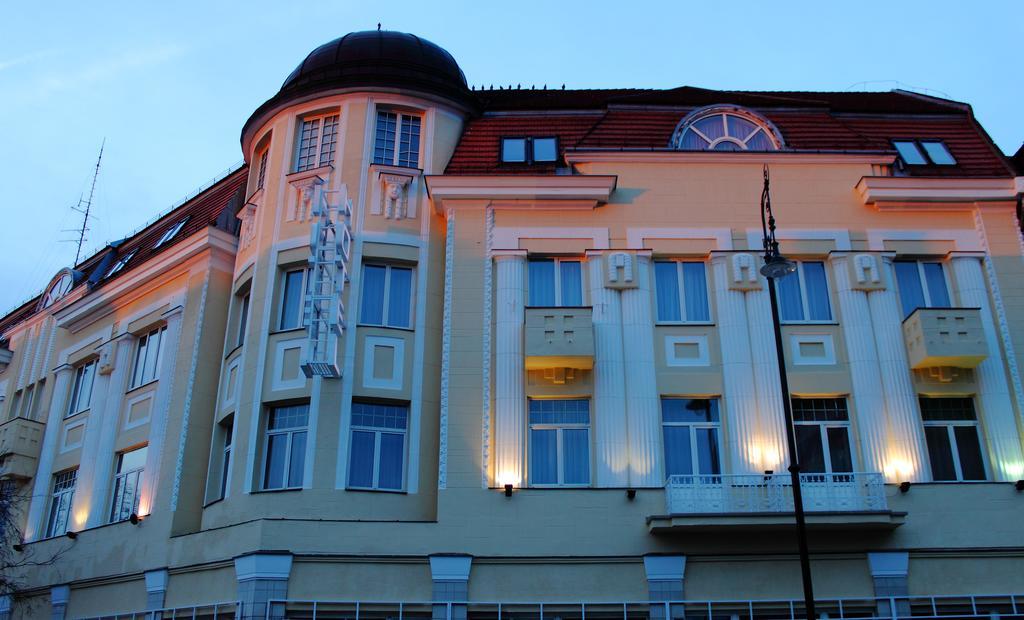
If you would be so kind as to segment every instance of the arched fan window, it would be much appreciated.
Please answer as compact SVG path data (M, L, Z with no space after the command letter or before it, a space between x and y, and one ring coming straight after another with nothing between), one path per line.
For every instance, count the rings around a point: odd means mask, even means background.
M674 132L671 146L677 150L760 151L774 151L783 147L784 143L777 129L766 119L748 110L729 106L715 106L696 110L681 121Z

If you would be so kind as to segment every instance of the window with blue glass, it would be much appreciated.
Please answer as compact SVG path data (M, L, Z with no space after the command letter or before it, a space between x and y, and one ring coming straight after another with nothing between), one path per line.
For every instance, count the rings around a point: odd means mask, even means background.
M378 164L415 168L419 168L420 135L421 131L421 117L402 113L387 111L378 111L376 121L373 163Z
M973 400L969 397L923 397L919 399L933 481L979 481L987 479L979 426Z
M951 303L944 269L942 263L936 261L896 260L894 265L901 304L904 317L908 316L919 308L944 307L950 307Z
M529 399L529 481L532 486L586 486L590 484L591 475L589 430L590 426L589 399Z
M362 295L359 322L363 325L403 328L410 328L412 324L413 268L379 264L364 264L363 272Z
M779 300L781 321L786 322L827 322L832 320L827 279L823 261L799 261L797 272L776 280Z
M710 320L705 264L701 262L683 261L655 261L655 284L657 315L658 322L706 322Z
M538 307L570 307L583 305L582 278L582 262L575 259L551 259L531 259L528 264L528 305Z
M718 399L696 398L666 397L661 399L666 479L672 476L715 476L721 474L719 437L720 421Z
M308 427L308 404L272 408L268 416L264 449L264 464L262 489L266 490L302 487L304 480L304 467Z
M352 402L349 474L348 486L352 488L377 490L400 491L404 488L406 444L409 408L404 404L387 404L363 402Z
M847 474L853 471L853 457L850 439L850 423L846 398L792 398L791 403L795 432L797 453L802 472L806 474Z

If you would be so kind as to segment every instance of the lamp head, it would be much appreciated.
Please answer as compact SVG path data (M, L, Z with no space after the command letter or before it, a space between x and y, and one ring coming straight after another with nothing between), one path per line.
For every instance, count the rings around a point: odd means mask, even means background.
M794 273L797 268L797 263L777 254L765 259L765 263L760 269L760 273L765 277L771 279L778 279Z
M504 493L505 497L511 497L513 492L513 485L510 483L506 483L504 486Z

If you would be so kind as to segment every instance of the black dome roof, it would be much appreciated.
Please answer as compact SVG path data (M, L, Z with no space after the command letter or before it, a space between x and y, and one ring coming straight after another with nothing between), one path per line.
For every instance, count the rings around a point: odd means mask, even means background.
M323 91L339 88L364 86L405 88L438 95L470 107L476 107L476 100L470 92L464 75L452 55L436 44L414 35L400 32L375 30L350 33L320 46L311 52L285 80L279 92L254 112L243 130L243 138L255 119L271 109L290 101Z

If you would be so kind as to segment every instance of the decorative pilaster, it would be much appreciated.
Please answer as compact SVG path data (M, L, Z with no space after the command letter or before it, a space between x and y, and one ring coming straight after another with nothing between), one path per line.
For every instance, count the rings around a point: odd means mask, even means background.
M930 479L929 467L923 451L924 442L916 390L912 382L902 329L902 313L896 291L890 287L868 293L868 305L885 402L889 428L888 454L882 470L889 481L922 481ZM879 257L879 267L887 282L894 282L894 275L891 257Z
M623 290L621 294L623 359L625 366L625 391L626 395L630 482L631 486L646 487L662 486L664 473L660 451L660 405L656 381L653 334L654 328L651 301L651 257L636 253L637 287Z
M525 252L496 255L497 273L495 348L495 396L494 400L495 452L495 480L498 485L511 484L518 486L525 483L523 456L525 445L526 413L526 399L524 377L524 365L525 279L526 263Z
M74 367L64 364L56 369L53 395L44 433L37 470L33 481L33 486L26 525L25 539L29 541L40 539L45 533L46 524L44 520L50 495L53 461L56 455L63 428L62 418L69 405L63 396L70 393L69 387L74 375Z
M51 620L65 620L67 612L67 607L70 597L70 589L69 585L60 585L51 587L50 593L51 603Z
M168 569L164 569L145 571L144 577L147 596L146 601L146 610L159 610L164 609L169 577Z
M287 598L292 558L290 554L255 553L234 559L237 584L237 597L240 608L236 617L240 620L278 620L285 618L283 607L268 608L269 601Z
M596 468L595 487L623 487L629 485L629 474L625 385L624 381L625 367L623 355L622 311L618 291L605 287L604 260L598 252L589 255L590 300L593 309L594 357L593 380L594 384L592 425L594 433L594 445Z
M767 289L767 282L758 276L758 280L764 283L763 287L746 293L746 314L750 337L749 343L757 401L756 408L760 428L759 443L763 470L782 471L789 462L781 388L770 298ZM728 330L720 329L720 334Z
M908 577L909 571L909 554L905 552L873 552L867 554L869 567L874 585L874 594L877 599L884 599L877 602L878 617L907 617L911 615L909 601L906 597L909 595ZM892 603L894 598L903 598L895 601L895 607Z
M468 583L472 562L472 556L466 555L433 555L429 557L432 581L432 599L436 604L432 606L432 619L437 620L464 620L467 616L467 608L465 604L450 605L452 614L448 615L449 602L464 602L469 600L468 591Z
M163 358L161 364L159 379L152 406L152 413L150 418L147 457L141 483L139 514L146 515L150 513L154 504L156 491L160 478L160 467L164 453L164 445L171 395L174 390L176 363L178 356L183 307L178 306L165 315L167 328L161 346ZM183 427L182 434L186 431Z
M860 469L869 472L882 472L885 468L887 457L886 450L888 425L882 388L881 378L878 372L878 355L873 336L873 329L866 291L855 289L852 281L848 255L839 255L831 258L842 323L842 330L846 348L858 429L863 462Z
M961 306L979 308L989 355L976 369L981 413L993 473L998 480L1011 481L1019 479L1024 471L1024 457L1009 385L1007 379L999 335L994 323L990 301L980 256L956 256L952 260Z
M715 255L712 259L712 267L717 310L718 333L720 338L724 394L723 412L726 419L728 446L724 452L730 456L730 470L732 474L755 473L774 467L775 459L769 457L766 465L761 441L758 436L758 405L752 365L745 297L745 292L733 288L733 255Z
M108 379L102 386L98 375L93 394L93 403L83 442L81 463L76 482L72 515L72 528L95 527L107 522L109 514L108 494L114 462L113 453L119 425L119 418L136 338L128 333L121 335L108 345L114 347L115 351L112 355L114 363ZM85 523L79 522L84 517Z

